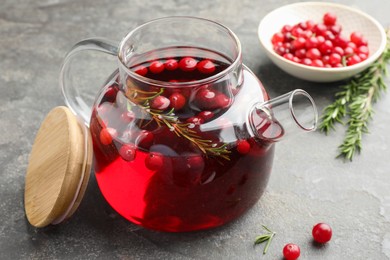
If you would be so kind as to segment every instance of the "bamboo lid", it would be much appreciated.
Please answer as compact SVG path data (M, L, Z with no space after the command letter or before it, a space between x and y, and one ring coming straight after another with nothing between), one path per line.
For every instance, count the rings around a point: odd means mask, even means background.
M56 107L48 114L41 125L34 142L30 156L25 182L25 194L24 199L26 216L31 225L38 227L42 227L52 224L58 224L71 216L77 209L81 201L88 183L91 168L92 156L92 150L91 137L88 129L84 124L79 122L69 109L65 107Z

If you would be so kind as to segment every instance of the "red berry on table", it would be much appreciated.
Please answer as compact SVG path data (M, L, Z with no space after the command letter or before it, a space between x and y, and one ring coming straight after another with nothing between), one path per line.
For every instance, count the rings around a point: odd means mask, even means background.
M286 260L294 260L299 258L300 254L300 249L298 245L291 243L287 244L286 244L283 249L283 255Z
M161 169L164 163L163 155L158 153L149 153L145 160L145 164L148 169L153 171L157 171L157 170Z
M178 66L178 61L174 59L169 59L165 61L165 69L170 71L175 70L177 69L179 65Z
M237 143L237 148L236 146L237 151L241 154L245 154L249 153L251 147L248 141L244 140L238 140Z
M103 128L100 133L99 136L100 142L104 145L110 145L115 137L117 136L117 132L116 129L108 127L109 128Z
M325 13L323 17L323 21L325 25L331 26L336 24L337 17L334 13L328 12L329 13Z
M150 105L151 108L161 110L165 110L170 104L170 100L164 96L162 96L160 95L151 100Z
M198 70L202 73L207 74L213 73L214 72L216 68L214 64L211 60L206 59L201 61L197 64L197 66Z
M156 74L161 73L164 69L164 64L160 61L154 61L150 64L149 68L152 73Z
M186 71L187 72L195 70L197 66L197 62L194 58L188 57L183 57L179 62L179 67L182 71Z
M324 223L319 223L315 225L312 230L312 235L314 240L319 243L325 243L331 240L332 234L332 230L330 226L328 224Z
M145 76L147 74L148 70L146 67L142 66L139 66L135 68L134 72L142 76Z
M168 105L172 108L176 109L174 110L179 110L183 108L185 106L186 102L186 98L180 93L174 93L169 97L170 105Z
M136 147L134 145L130 144L123 144L119 151L120 156L126 161L133 161L135 157L136 153Z

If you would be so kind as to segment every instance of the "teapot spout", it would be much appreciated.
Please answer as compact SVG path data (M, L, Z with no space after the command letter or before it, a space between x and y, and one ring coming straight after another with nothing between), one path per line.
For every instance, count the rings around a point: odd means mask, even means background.
M306 132L310 132L316 130L318 121L318 114L316 106L311 96L305 91L301 89L297 89L272 99L265 102L256 103L250 111L248 120L251 132L259 139L263 141L276 142L288 136L292 136L299 133Z

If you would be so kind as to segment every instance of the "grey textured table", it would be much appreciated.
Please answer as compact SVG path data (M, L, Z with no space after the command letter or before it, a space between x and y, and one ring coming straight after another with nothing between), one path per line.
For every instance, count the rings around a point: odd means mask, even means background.
M90 181L85 199L72 219L65 224L39 229L32 228L26 220L23 205L24 178L30 150L37 130L46 113L55 106L63 105L63 99L58 84L59 68L65 54L75 42L87 37L102 36L118 40L129 30L146 21L160 17L174 15L190 15L208 18L221 22L235 31L242 43L244 63L255 72L273 97L297 87L305 89L312 94L320 110L331 102L339 84L318 84L302 81L289 76L273 65L259 46L256 32L259 21L268 12L277 7L294 1L252 1L248 0L232 1L193 1L177 0L155 1L87 0L83 1L61 0L0 0L0 213L0 259L281 259L283 245L291 241L300 245L303 259L390 259L390 139L388 134L390 125L390 95L388 94L375 105L374 121L370 124L370 133L364 137L363 153L350 164L336 159L336 148L344 136L344 130L340 127L328 137L318 132L283 141L278 144L271 178L265 194L255 206L241 218L223 227L207 231L177 234L156 232L140 228L126 221L112 210L103 198L93 176ZM389 25L390 1L376 0L345 0L339 2L361 9L375 17L385 26ZM315 246L311 239L311 227L322 220L333 226L334 236L330 243L322 247ZM113 60L98 55L86 57L81 65L97 75L108 75L115 65ZM254 237L262 232L261 223L278 232L267 254L262 256L262 246L253 247ZM90 83L99 86L105 77L101 77Z

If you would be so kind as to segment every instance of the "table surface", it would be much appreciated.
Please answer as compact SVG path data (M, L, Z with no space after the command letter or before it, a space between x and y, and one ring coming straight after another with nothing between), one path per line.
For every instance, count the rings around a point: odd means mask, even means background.
M258 23L264 15L277 7L296 1L279 0L275 1L197 1L175 0L157 1L87 0L83 1L61 0L0 0L0 213L0 259L246 259L282 259L282 248L286 243L293 242L301 246L301 259L390 259L390 141L388 128L390 124L390 95L386 95L375 104L374 118L369 127L371 132L363 137L363 153L350 163L335 159L337 148L345 134L343 127L339 126L329 136L316 132L285 140L277 144L273 171L266 192L258 203L241 218L220 228L200 232L173 234L150 231L129 223L113 211L103 198L92 175L85 198L76 214L66 223L41 229L32 228L26 221L23 202L24 180L30 150L37 130L46 113L56 106L65 104L58 85L59 68L66 53L74 43L86 37L102 36L118 41L129 30L144 22L155 18L173 15L187 15L203 17L218 21L231 28L238 36L242 43L244 63L260 78L272 97L296 88L303 88L312 95L320 110L330 103L340 83L320 84L303 81L288 75L272 64L260 47L256 34ZM84 73L94 73L94 79L88 79L88 85L99 85L115 66L115 61L103 55L82 58ZM345 0L338 2L363 10L377 19L383 26L389 26L390 1L374 0ZM311 228L317 222L327 222L333 227L334 235L330 243L318 247L311 241ZM267 254L262 256L263 245L253 247L254 238L262 232L262 223L277 232Z

